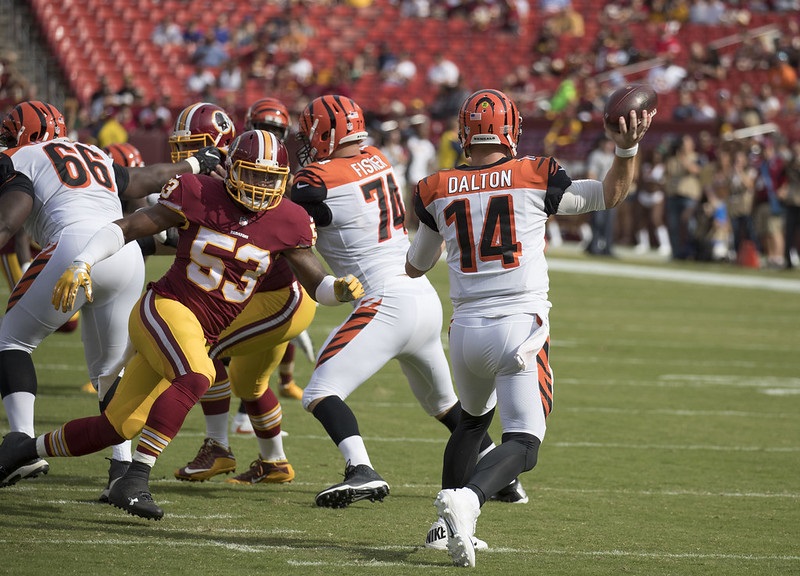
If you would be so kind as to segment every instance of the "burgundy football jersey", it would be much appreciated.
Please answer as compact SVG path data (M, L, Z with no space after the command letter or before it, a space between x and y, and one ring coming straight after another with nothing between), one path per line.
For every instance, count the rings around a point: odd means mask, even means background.
M176 256L172 266L161 279L149 285L157 294L179 301L193 312L201 324L209 343L214 343L220 333L241 311L255 292L262 275L269 272L277 255L283 250L313 246L316 237L313 222L304 209L286 199L273 209L261 212L251 212L232 200L226 191L223 182L212 177L199 175L183 175L164 187L158 202L182 215L187 222L180 228Z

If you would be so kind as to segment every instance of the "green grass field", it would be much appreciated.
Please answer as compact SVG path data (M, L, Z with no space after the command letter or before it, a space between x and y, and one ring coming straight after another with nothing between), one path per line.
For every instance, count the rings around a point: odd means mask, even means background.
M537 468L521 477L531 499L527 505L486 504L479 519L477 535L488 542L491 550L479 553L475 573L513 575L800 575L800 275L688 264L683 266L594 260L556 251L551 274L551 361L555 374L555 404ZM201 484L178 483L171 471L193 457L203 438L203 418L197 407L153 471L151 488L166 514L161 522L147 522L95 501L106 481L106 453L71 459L51 459L50 475L0 490L0 573L12 575L97 574L196 574L207 575L284 574L319 575L456 573L446 553L423 548L425 534L436 514L432 502L438 490L446 429L426 416L415 402L396 364L389 365L350 398L375 467L391 485L391 495L382 503L359 502L342 511L314 507L315 493L342 478L343 460L316 420L295 401L283 402L286 452L298 475L291 485L232 486L217 478ZM55 334L33 354L38 369L37 432L47 432L70 418L95 414L96 398L79 390L87 378L79 335ZM310 332L317 346L347 312L345 308L320 309ZM232 438L240 470L257 456L253 439ZM445 266L440 263L431 275L448 307ZM305 383L312 366L297 354L297 383ZM696 281L756 282L762 286L744 287L701 283ZM148 270L156 275L169 260L150 259ZM670 272L672 277L634 277L647 272ZM581 271L583 264L600 267L592 273ZM9 430L3 417L0 432Z

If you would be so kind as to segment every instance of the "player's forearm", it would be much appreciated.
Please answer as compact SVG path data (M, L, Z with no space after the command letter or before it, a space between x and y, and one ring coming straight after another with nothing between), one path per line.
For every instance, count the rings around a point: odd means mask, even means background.
M603 191L606 209L609 209L621 204L627 196L631 188L636 168L636 161L635 156L627 157L623 157L615 156L613 164L603 180Z
M126 242L123 231L119 224L122 220L119 220L108 224L95 233L81 252L72 261L77 263L80 262L93 266L98 262L104 260L117 252L124 246Z

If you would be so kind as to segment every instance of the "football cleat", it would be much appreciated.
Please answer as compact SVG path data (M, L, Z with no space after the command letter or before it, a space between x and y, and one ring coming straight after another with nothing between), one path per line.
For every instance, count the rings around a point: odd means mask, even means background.
M160 520L163 516L163 511L154 501L150 492L148 482L145 478L133 477L126 475L115 482L109 492L109 502L114 506L125 511L129 514L147 519Z
M206 438L196 457L185 466L174 471L174 475L177 479L187 481L205 481L216 475L235 471L236 463L235 457L231 449L223 446L211 438Z
M309 362L314 363L316 358L312 340L306 329L295 338L291 342L298 346L309 361Z
M231 425L231 431L233 434L250 436L254 436L254 430L248 414L239 412L234 415Z
M388 485L373 469L366 465L351 466L348 461L345 471L345 477L344 482L336 484L317 494L315 500L317 506L332 508L344 508L355 502L366 499L373 501L381 501L388 495L390 490Z
M520 504L528 503L529 500L527 495L518 478L517 478L488 499L490 500L509 503Z
M15 484L22 479L35 478L49 472L49 463L43 459L38 457L31 458L28 452L29 445L25 447L26 441L33 439L23 432L8 432L0 446L0 487L6 487Z
M298 386L294 380L292 380L286 384L281 384L279 390L279 395L285 398L302 399L303 393L303 389Z
M440 517L444 520L447 530L447 550L455 566L465 567L475 567L475 545L472 539L475 529L477 519L481 512L477 495L467 488L441 490L434 503Z
M130 461L124 461L108 458L107 459L109 460L108 481L106 488L101 493L98 501L102 503L109 503L109 494L111 489L116 482L125 475L131 463Z
M447 550L447 542L448 538L446 524L441 516L433 523L426 536L425 547L430 549L441 550ZM472 540L476 550L488 550L488 544L484 541L472 535Z
M260 458L251 463L247 471L232 478L226 480L226 482L236 484L246 484L250 485L260 483L284 483L291 482L295 476L295 472L288 460L266 461Z

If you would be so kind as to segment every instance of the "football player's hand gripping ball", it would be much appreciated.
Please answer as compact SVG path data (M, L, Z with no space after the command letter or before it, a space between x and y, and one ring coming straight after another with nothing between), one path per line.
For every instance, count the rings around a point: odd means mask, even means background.
M52 302L55 308L67 312L73 309L78 289L82 286L85 290L87 302L93 301L92 284L90 273L91 267L85 262L76 261L69 266L58 280L54 289Z
M355 300L364 296L365 292L361 283L354 275L349 274L344 277L337 278L334 283L334 292L336 299L340 302L346 302Z

